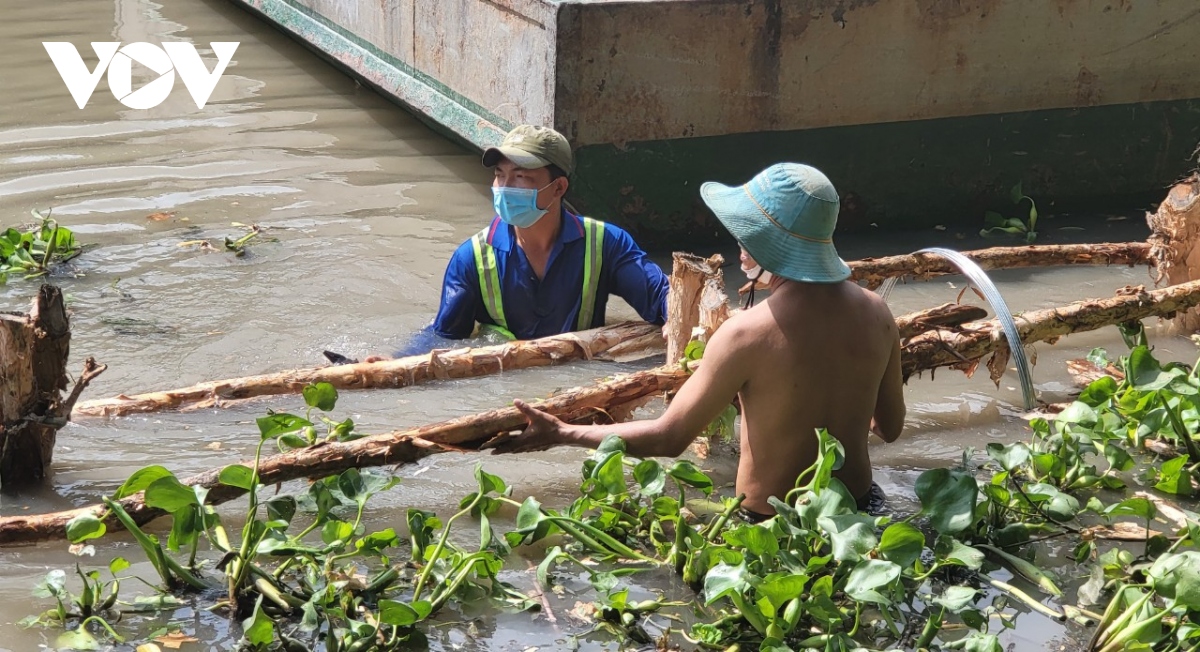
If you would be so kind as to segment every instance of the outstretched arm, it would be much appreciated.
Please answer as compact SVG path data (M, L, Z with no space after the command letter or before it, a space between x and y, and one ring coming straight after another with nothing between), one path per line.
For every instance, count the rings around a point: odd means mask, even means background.
M745 359L740 350L748 339L739 331L735 317L720 328L707 346L700 368L682 387L663 415L656 419L601 426L578 426L568 424L519 400L513 403L529 419L530 425L522 435L497 447L496 453L513 453L540 450L562 445L596 448L609 434L616 434L624 440L628 454L637 457L673 457L682 454L693 440L735 397L748 378Z

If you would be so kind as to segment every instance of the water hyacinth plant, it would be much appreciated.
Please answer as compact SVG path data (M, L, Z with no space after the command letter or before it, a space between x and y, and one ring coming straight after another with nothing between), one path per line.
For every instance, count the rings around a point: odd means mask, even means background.
M787 495L771 499L777 516L755 525L738 518L739 497L720 497L711 478L690 462L631 459L620 439L611 436L583 462L578 498L557 510L531 496L517 501L507 481L477 467L476 488L445 521L424 510L407 511L405 538L393 527L368 533L363 525L369 498L396 485L394 478L368 470L352 470L314 482L300 493L267 496L257 482L257 466L230 465L220 473L221 483L245 489L250 501L238 536L226 530L202 491L184 485L161 466L136 472L113 497L145 490L147 502L172 514L167 545L140 530L111 499L107 504L133 535L160 576L158 600L193 591L223 597L213 608L238 616L245 649L391 650L421 645L424 632L449 604L487 601L507 609L536 610L546 603L529 598L514 577L540 590L585 577L596 599L571 611L590 621L577 635L603 636L630 648L845 652L905 650L1001 652L999 631L1034 613L1079 630L1089 652L1200 650L1200 517L1181 503L1194 494L1200 462L1193 437L1200 429L1200 379L1194 366L1160 363L1140 335L1129 353L1113 363L1125 377L1097 379L1065 411L1031 420L1029 439L965 452L960 465L921 472L913 489L921 508L914 515L863 515L837 474L844 456L840 443L824 431L816 432L818 456ZM64 646L120 637L110 617L128 605L117 597L119 564L104 583L97 572L78 572L84 587L79 597L68 592L65 573L54 575L39 592L57 605L26 624L70 628ZM307 415L271 414L259 420L258 455L269 444L284 449L358 436L351 421L329 419L338 397L331 386L306 387ZM658 575L682 579L674 595L638 600L639 581ZM83 516L68 528L74 542L104 535L102 520ZM1045 567L1049 546L1070 551L1067 573L1057 575ZM508 568L514 548L542 558L536 569ZM470 521L471 545L452 534Z
M19 274L26 279L39 277L48 274L53 265L68 261L82 253L82 247L75 239L71 230L60 225L48 216L33 210L32 215L38 222L22 230L10 227L0 233L0 283L5 282L9 274Z

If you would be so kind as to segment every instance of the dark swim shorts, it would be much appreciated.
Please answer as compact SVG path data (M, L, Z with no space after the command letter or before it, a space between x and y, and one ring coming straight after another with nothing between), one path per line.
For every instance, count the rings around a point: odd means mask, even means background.
M883 515L886 507L886 495L877 483L873 482L866 494L857 500L857 507L859 511L865 512L873 516ZM742 520L752 524L758 524L774 516L760 513L745 509L739 509L739 515Z

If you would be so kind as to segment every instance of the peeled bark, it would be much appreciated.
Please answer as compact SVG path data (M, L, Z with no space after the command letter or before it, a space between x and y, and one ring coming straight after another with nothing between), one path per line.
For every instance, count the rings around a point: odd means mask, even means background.
M1013 247L999 247L961 252L985 269L1020 268L1071 265L1153 265L1150 243L1100 243L1096 244L1044 245ZM848 263L852 271L851 279L857 281L871 289L877 289L887 278L904 276L924 280L947 274L960 274L959 270L943 258L928 254L908 254L878 258L868 258Z
M720 268L724 261L719 254L706 259L684 253L674 253L673 258L673 268L670 280L666 336L667 340L667 362L674 362L683 358L687 345L692 339L695 328L701 325L699 306L703 303L710 304L710 309L727 304L722 275Z
M66 367L69 351L70 329L60 289L49 285L42 285L29 314L0 314L0 482L5 490L39 482L47 476L52 459L57 430L61 425L58 412L62 399L60 392L67 387Z
M1029 312L1014 318L1023 343L1054 341L1067 334L1087 331L1153 316L1166 317L1200 304L1200 281L1194 281L1148 292L1141 286L1122 288L1116 297L1078 302L1066 306ZM1008 355L1007 344L997 319L956 330L937 329L916 336L903 343L902 369L905 380L921 370L952 366L973 370L980 360L990 353L1002 356Z
M1147 221L1153 233L1149 239L1151 247L1151 259L1157 263L1156 284L1165 280L1171 286L1200 278L1200 172L1173 187L1155 214L1147 214ZM1174 321L1172 327L1174 331L1191 333L1200 330L1200 309L1192 309L1180 313Z
M615 350L626 358L633 354L632 343L654 352L662 349L661 335L658 327L642 322L627 322L613 326L525 341L517 341L493 346L433 351L427 354L383 361L294 370L239 378L206 382L183 388L83 402L76 407L71 416L112 416L175 409L194 409L220 406L224 403L261 396L298 393L309 383L328 382L338 389L398 388L437 380L474 377L510 370L558 364L572 360L602 358Z

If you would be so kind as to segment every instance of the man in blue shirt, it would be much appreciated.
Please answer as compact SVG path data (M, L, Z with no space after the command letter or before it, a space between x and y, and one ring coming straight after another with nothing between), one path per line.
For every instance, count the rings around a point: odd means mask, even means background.
M493 191L495 214L489 225L455 250L445 274L439 311L433 324L417 334L397 356L421 353L437 346L439 339L464 339L475 333L476 323L509 339L528 339L604 326L608 299L613 293L628 302L643 319L659 326L665 323L668 279L659 266L648 259L628 233L618 227L574 214L562 207L575 159L566 138L552 129L525 125L514 128L499 146L485 150L482 163L494 171Z

